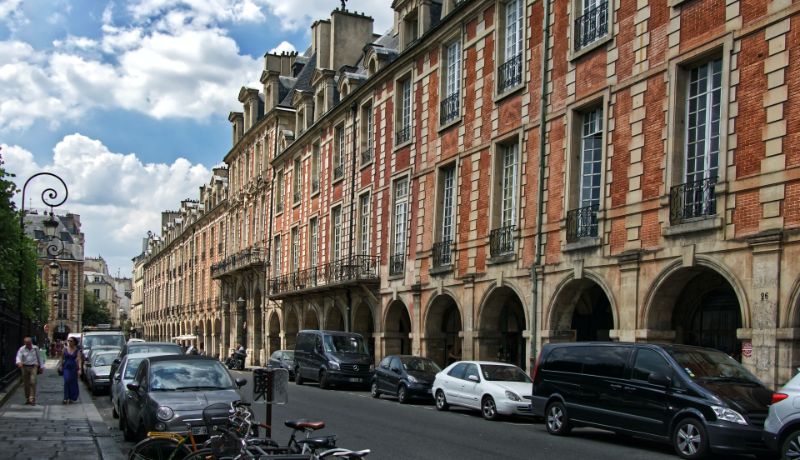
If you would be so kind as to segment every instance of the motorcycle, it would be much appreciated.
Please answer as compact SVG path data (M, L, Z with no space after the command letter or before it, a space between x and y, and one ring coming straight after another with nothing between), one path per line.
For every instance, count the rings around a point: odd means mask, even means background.
M235 370L244 370L245 366L245 359L247 355L245 351L239 351L235 351L226 359L224 364L226 365L228 369Z

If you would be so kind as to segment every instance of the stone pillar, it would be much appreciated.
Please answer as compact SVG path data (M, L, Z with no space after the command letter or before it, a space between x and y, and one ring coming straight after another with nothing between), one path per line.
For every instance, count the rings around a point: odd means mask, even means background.
M752 284L745 295L750 298L750 329L744 328L737 331L737 336L742 340L743 348L742 363L752 371L770 388L775 388L781 383L778 378L779 372L777 334L779 323L781 242L783 235L781 231L760 234L747 240L752 250ZM752 347L751 357L745 356L745 351L748 347L748 341ZM747 324L746 318L743 318L743 324Z
M616 309L617 321L617 329L610 331L610 335L611 339L621 341L631 342L636 340L637 320L641 306L639 300L639 253L634 254L619 258L620 277Z
M421 310L421 294L420 285L417 284L412 287L412 305L411 309L412 317L411 319L412 323L411 328L412 350L412 354L419 356L423 356L422 351L422 346L421 337L423 328Z

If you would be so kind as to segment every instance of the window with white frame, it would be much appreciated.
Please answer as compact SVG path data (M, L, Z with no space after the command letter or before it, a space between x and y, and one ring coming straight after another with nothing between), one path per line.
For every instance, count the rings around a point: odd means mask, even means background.
M67 269L63 269L63 268L59 270L59 278L58 287L61 289L65 289L69 288L69 270Z
M338 261L341 257L341 237L342 223L341 206L336 206L331 211L331 255L332 253L331 261Z
M58 314L57 319L68 319L68 292L59 292L58 295ZM99 290L94 290L97 291L95 297L99 300Z
M338 125L335 130L334 140L335 144L334 148L333 165L333 176L334 180L340 179L344 176L343 165L344 161L345 141L344 125Z
M292 176L293 174L293 201L295 204L300 202L301 197L301 183L302 177L301 162L300 158L296 158L294 161Z
M446 124L458 118L460 114L461 82L461 45L460 40L455 40L447 45L444 50L445 63L444 70L444 97L440 104L440 124Z
M501 147L502 153L502 170L501 193L501 203L500 226L505 227L515 226L516 222L517 190L516 192L519 144L511 143Z
M374 153L374 132L372 106L371 104L366 104L362 107L361 114L361 138L362 142L361 157L361 164L363 165L372 161Z
M490 252L492 257L513 253L516 226L518 199L519 142L515 139L497 146L494 164L494 170L497 178L494 182L495 188L493 192L495 210L494 214L495 225L490 234Z
M319 191L320 183L320 146L318 143L314 143L312 147L311 169L312 181L312 193L315 193Z
M522 72L524 32L523 23L524 19L523 0L507 0L503 6L501 19L503 24L501 30L503 35L501 51L503 57L498 61L503 62L498 69L498 93L502 93L509 89L522 84Z
M282 252L281 249L281 236L277 234L274 238L274 245L273 249L274 253L274 258L273 262L274 270L274 277L280 277L281 275Z
M369 255L370 229L370 193L366 193L360 196L359 203L360 228L359 231L359 247L361 255Z
M407 176L396 180L394 186L394 200L393 221L394 227L392 237L392 249L390 263L390 275L396 275L402 273L404 269L405 255L406 251L409 199L409 180Z
M397 82L398 90L397 96L396 127L396 144L402 144L411 140L411 88L412 84L410 75Z
M318 218L315 217L310 220L309 225L309 243L310 261L310 265L312 268L317 266L318 262Z
M299 270L299 246L298 227L292 228L290 233L291 249L291 261L292 265L290 271L295 271Z
M574 50L578 51L604 37L608 34L608 25L609 19L608 4L608 0L576 0L574 4L578 13L574 21Z
M434 267L450 265L452 263L451 256L451 249L452 243L455 233L455 193L456 189L455 178L455 173L456 169L455 164L450 164L439 169L438 189L438 208L437 231L435 235L436 241L433 248Z
M602 139L603 113L602 106L582 113L580 150L581 148L580 167L580 192L579 197L580 207L598 207L600 200L600 192L602 161Z
M279 213L284 210L284 198L283 194L284 188L284 174L283 169L277 173L276 184L275 196L276 204L276 212Z

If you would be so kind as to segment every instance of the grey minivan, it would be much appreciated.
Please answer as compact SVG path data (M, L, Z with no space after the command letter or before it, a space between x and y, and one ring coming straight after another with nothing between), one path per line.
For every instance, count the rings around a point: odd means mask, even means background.
M366 387L370 384L372 375L374 369L373 360L364 339L360 334L336 331L314 330L303 330L298 333L295 348L295 381L299 386L306 380L318 381L320 388L326 389L332 384L353 384Z

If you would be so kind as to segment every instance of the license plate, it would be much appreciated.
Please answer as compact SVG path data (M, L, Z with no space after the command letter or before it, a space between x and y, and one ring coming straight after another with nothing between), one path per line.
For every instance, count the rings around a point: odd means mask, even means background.
M207 427L203 426L199 427L193 427L192 430L192 434L197 435L206 435L207 433Z
M358 383L362 382L362 379L360 378L349 378L349 382L353 382Z

